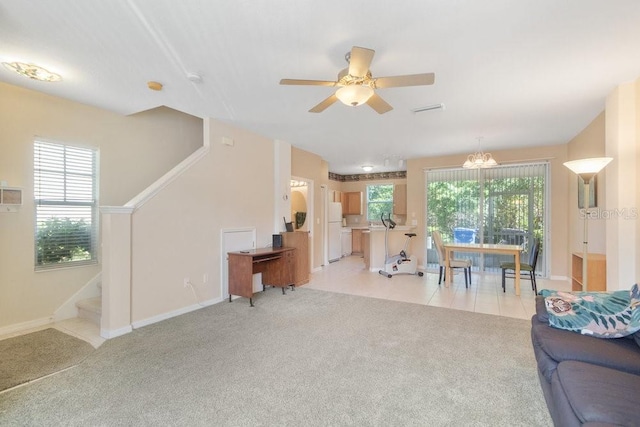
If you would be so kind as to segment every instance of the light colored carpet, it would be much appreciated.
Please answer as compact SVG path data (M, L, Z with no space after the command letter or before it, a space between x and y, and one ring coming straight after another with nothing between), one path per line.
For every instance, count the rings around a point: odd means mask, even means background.
M106 342L79 367L11 391L0 397L0 425L110 425L325 426L349 425L400 426L548 426L552 425L538 382L531 342L529 321L300 288L282 295L279 289L269 289L255 297L256 308L250 308L246 299L225 302L133 331L129 334Z
M78 364L94 351L93 347L86 342L52 328L43 330L11 338L0 340L0 391L55 373Z

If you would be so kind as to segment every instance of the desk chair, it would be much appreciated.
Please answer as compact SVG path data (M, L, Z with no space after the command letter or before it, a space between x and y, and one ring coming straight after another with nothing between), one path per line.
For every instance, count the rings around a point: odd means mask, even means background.
M540 240L535 237L529 256L528 263L520 263L520 273L528 273L532 284L532 289L536 295L537 293L537 285L535 275L536 266L539 252ZM505 277L515 277L515 262L507 262L501 263L500 267L502 270L502 288L504 293L506 288L505 281ZM514 272L511 275L507 276L507 270Z
M446 281L446 271L445 256L444 245L440 233L437 231L433 231L432 234L433 241L435 245L439 263L439 280L438 284L441 284L442 280ZM465 288L471 285L471 260L467 259L449 259L451 268L463 268L465 277Z

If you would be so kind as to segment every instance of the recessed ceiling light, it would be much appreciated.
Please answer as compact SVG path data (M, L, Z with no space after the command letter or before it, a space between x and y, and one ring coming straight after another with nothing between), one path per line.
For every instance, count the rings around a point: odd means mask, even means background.
M366 172L368 172L372 171L373 167L374 166L368 165L364 165L363 167L362 165L362 169Z
M3 62L3 65L8 69L28 78L35 80L47 82L55 82L63 80L60 75L51 72L39 66L32 64L28 64L20 62Z

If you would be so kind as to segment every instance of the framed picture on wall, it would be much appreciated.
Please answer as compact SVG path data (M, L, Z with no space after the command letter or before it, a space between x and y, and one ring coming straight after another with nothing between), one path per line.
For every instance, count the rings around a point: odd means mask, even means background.
M589 208L597 207L597 176L594 175L589 182ZM578 175L578 205L579 209L584 209L584 184L582 179Z

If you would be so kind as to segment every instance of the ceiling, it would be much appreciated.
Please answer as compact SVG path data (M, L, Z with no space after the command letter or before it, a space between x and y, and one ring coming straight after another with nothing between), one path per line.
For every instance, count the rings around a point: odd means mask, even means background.
M212 117L317 154L329 162L329 171L341 174L362 173L361 165L374 164L374 172L398 170L398 160L460 153L460 163L480 146L484 151L566 143L603 110L606 96L618 85L640 77L640 2L636 0L420 0L372 1L300 0L121 0L117 1L71 0L21 1L0 0L0 62L32 62L62 75L63 81L54 83L32 81L0 67L0 80L127 115L163 105L200 117ZM347 66L344 56L354 45L376 50L371 67L374 77L435 72L435 85L381 89L376 92L395 108L382 116L367 106L349 107L338 102L320 114L308 113L309 109L333 93L331 86L279 86L281 78L335 80L338 72ZM442 103L446 108L414 114L411 109ZM159 93L146 88L151 79L165 85ZM188 73L201 75L201 83L189 80ZM385 169L384 158L392 159Z

